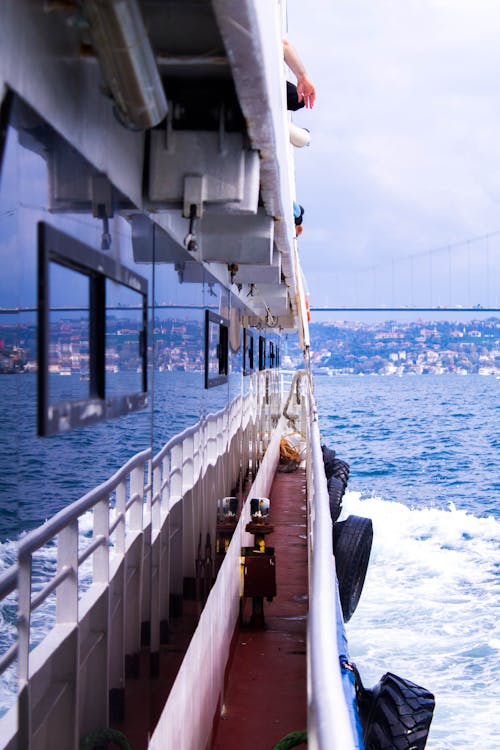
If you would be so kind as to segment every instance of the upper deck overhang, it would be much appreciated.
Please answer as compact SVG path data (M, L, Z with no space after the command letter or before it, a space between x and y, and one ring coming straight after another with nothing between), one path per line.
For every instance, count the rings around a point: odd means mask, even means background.
M293 329L298 313L293 211L293 163L288 134L282 42L282 2L275 0L90 0L65 3L35 0L5 0L0 5L0 91L13 90L69 147L48 158L51 171L51 210L88 210L92 205L92 178L96 174L107 179L118 197L119 210L133 223L138 215L147 216L164 231L169 249L162 262L203 264L217 280L239 297L253 320ZM68 158L75 151L86 163L79 185L65 173ZM192 205L196 214L197 249L189 251L185 242ZM43 133L30 122L23 128L43 140ZM119 18L124 8L129 15L124 23ZM141 129L130 129L134 116ZM128 33L135 34L137 43L129 42Z
M274 231L275 241L281 256L283 276L291 292L292 305L295 306L296 280L293 260L294 248L294 224L292 218L292 187L294 182L293 165L288 134L282 42L282 30L279 4L274 2L245 0L237 3L226 0L213 0L213 6L230 62L234 81L252 145L260 153L261 177L260 183L262 200L267 214L275 219Z

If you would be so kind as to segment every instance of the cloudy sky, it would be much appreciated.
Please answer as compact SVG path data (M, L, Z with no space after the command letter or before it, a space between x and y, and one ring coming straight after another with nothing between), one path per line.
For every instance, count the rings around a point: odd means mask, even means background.
M315 109L295 114L295 121L311 130L312 146L296 151L297 196L306 211L304 233L299 242L302 265L308 279L312 305L365 304L500 305L500 97L500 2L496 0L310 0L288 0L289 38L296 47L318 92Z

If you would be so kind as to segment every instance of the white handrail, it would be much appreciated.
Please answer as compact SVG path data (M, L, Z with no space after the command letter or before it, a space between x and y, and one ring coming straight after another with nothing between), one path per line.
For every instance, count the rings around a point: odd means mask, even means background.
M10 567L5 571L0 574L0 601L7 596L12 592L16 590L17 584L18 583L17 566L14 565Z
M62 639L88 612L88 595L83 606L78 603L78 568L92 555L94 562L92 580L95 602L101 596L102 586L109 586L119 563L130 554L129 571L140 570L135 601L140 602L143 584L150 600L141 613L131 611L132 593L123 593L120 618L127 629L119 637L124 639L124 653L135 653L141 617L151 620L151 650L159 648L159 623L168 616L169 571L173 560L169 555L170 541L179 530L170 514L174 505L210 471L210 480L214 496L223 496L239 469L251 463L253 472L258 467L275 423L274 392L279 383L268 379L272 392L267 400L265 373L257 373L247 394L236 397L227 408L207 416L172 439L152 458L150 448L137 454L109 479L29 534L20 542L18 563L0 576L0 600L17 588L19 601L19 640L0 657L0 672L17 658L21 688L31 681L30 628L31 612L55 591L57 596L56 619ZM308 495L310 510L309 547L310 567L310 606L308 640L308 666L309 746L321 750L352 750L356 747L348 709L345 705L336 636L338 605L332 544L332 528L316 411L310 377L296 376L292 386L295 403L286 416L297 420L297 428L308 433ZM34 553L57 535L58 569L42 591L31 593L31 561ZM94 538L78 553L78 519L90 510L94 512ZM110 686L123 679L123 666L108 662ZM67 721L73 726L81 711L77 706ZM116 498L116 509L110 509L109 498L113 493ZM27 705L24 701L22 720L28 720ZM112 533L115 546L108 544ZM92 657L94 666L100 659Z
M0 675L16 658L19 687L17 734L9 711L1 720L0 733L13 732L10 736L19 738L20 726L29 734L48 721L38 709L40 690L46 663L57 659L69 647L76 672L60 687L71 695L69 711L58 719L65 725L65 737L76 735L74 727L107 723L107 691L124 685L125 655L134 655L140 648L141 622L151 622L150 650L153 654L160 646L160 623L169 618L169 589L170 569L177 558L171 555L171 543L178 531L178 515L170 516L174 505L186 495L200 505L202 517L206 494L199 489L206 473L210 471L211 503L226 495L237 479L240 469L255 471L262 457L260 449L276 420L269 406L263 406L265 373L254 373L247 394L237 396L226 408L205 417L173 438L153 457L150 448L135 455L109 479L26 535L19 543L17 562L0 575L0 602L17 590L18 602L18 638L0 657ZM32 592L33 562L39 550L56 540L57 568L36 592ZM32 612L56 594L55 620L34 650ZM92 684L100 684L99 718L89 716L83 692ZM89 510L93 516L93 537L80 550L79 521ZM83 586L78 571L89 558L94 562ZM72 635L80 624L85 637L75 639ZM32 726L34 712L40 724ZM101 632L98 640L91 634Z
M109 495L124 478L134 469L146 463L151 456L151 449L149 448L134 456L125 464L110 478L67 507L58 512L41 526L28 533L19 543L18 553L20 558L31 555L38 549L46 544L69 524L94 507L105 495Z
M17 564L8 571L9 578L5 582L11 584L14 578L20 581L30 579L33 555L56 536L62 536L74 527L82 516L90 510L95 510L105 499L108 517L107 522L108 531L107 535L97 534L94 527L95 537L87 549L79 556L76 548L72 565L62 564L59 570L38 593L31 595L31 585L19 586L19 638L17 646L17 653L23 668L19 670L21 682L29 679L29 658L31 613L41 606L53 591L59 592L65 583L70 586L71 600L76 603L78 595L78 569L89 556L104 546L104 555L108 556L107 541L109 537L110 519L109 497L132 472L144 469L151 456L151 450L147 449L135 455L110 478L75 502L60 511L40 527L27 534L19 543ZM57 554L60 562L66 553L65 543L59 540ZM142 503L144 496L136 494L130 498L129 506L136 502ZM75 605L72 619L75 623L78 618ZM8 593L7 585L0 593Z
M308 451L307 460L307 480L309 515L308 545L309 551L308 681L308 747L317 750L355 750L359 747L355 741L351 719L344 695L336 633L338 623L343 621L338 609L337 584L333 552L332 527L326 478L320 441L317 410L312 389L312 382L307 370L295 373L283 414L297 430L299 420L306 426Z
M308 641L309 665L311 680L311 692L309 706L309 714L312 727L308 734L309 747L325 750L355 750L356 746L350 717L344 695L336 634L338 618L335 565L332 542L332 524L321 448L317 414L312 410L310 423L311 461L311 470L313 489L313 511L311 548L311 580Z

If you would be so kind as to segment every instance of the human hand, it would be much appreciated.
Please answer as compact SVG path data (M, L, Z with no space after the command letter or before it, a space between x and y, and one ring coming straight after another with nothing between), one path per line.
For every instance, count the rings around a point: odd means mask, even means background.
M306 74L297 80L297 92L299 101L303 100L306 108L311 108L314 106L316 95L315 88L313 84Z

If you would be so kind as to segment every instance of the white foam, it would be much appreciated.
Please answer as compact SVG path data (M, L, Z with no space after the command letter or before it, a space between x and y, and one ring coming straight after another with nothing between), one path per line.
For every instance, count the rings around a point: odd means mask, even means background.
M344 500L344 512L371 517L374 528L374 544L365 586L358 609L347 626L351 655L357 663L366 684L375 684L386 671L392 671L428 688L436 695L436 710L427 746L432 750L480 747L484 750L497 750L500 746L494 725L496 712L492 707L500 704L500 688L497 677L500 666L500 637L498 603L498 588L500 565L500 524L494 517L478 518L450 504L448 510L429 507L411 509L399 503L375 497L363 499L359 493L348 492Z

